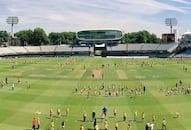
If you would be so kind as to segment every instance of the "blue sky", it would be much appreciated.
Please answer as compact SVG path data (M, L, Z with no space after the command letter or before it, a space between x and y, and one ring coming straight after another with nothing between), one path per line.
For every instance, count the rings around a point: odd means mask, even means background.
M170 33L170 28L166 26L164 22L166 18L176 18L178 21L178 25L173 29L177 29L180 34L189 30L191 30L191 0L0 0L0 30L6 30L10 33L10 26L6 22L7 17L12 16L18 16L19 20L18 24L14 26L15 32L22 30L35 29L33 28L39 27L43 28L47 33L52 32L75 31L86 29L113 28L120 29L127 33L139 31L143 29L155 34L160 37L162 33Z

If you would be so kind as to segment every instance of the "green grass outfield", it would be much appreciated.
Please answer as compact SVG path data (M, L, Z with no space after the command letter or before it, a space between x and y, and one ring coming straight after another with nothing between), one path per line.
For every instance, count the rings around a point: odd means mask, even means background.
M0 60L0 81L4 82L6 76L8 79L8 84L0 88L0 130L25 130L32 127L32 117L39 117L41 121L41 126L40 130L46 130L50 128L49 110L52 108L54 113L55 130L61 130L61 122L65 120L66 130L79 130L80 124L84 124L85 130L91 129L93 125L91 121L91 113L95 111L100 129L103 129L103 123L100 119L103 107L106 106L108 110L107 118L109 126L109 130L115 130L114 126L117 121L119 124L119 130L126 130L128 124L131 124L133 130L144 130L146 122L151 121L153 113L156 117L155 126L155 130L160 130L162 119L165 118L167 122L167 130L191 130L191 95L185 94L185 90L191 83L191 59L128 59L96 58L27 58L25 59L4 59ZM85 110L87 113L87 122L82 122L82 115ZM134 111L138 111L138 119L135 123L133 120ZM58 118L56 113L58 107L61 109L62 118ZM123 112L127 112L127 121L123 122ZM114 106L117 110L117 117L113 118L113 112ZM145 112L145 121L141 121L141 113ZM177 111L181 114L180 118L174 118L175 114ZM67 117L65 111L66 107L71 108ZM146 87L146 92L144 95L141 88L145 85ZM16 88L12 92L11 87L14 82ZM98 90L104 82L104 90ZM180 79L183 83L183 86L179 84ZM173 90L169 96L168 93L171 89ZM75 92L75 87L79 88L77 92ZM111 92L111 96L107 96L109 91ZM94 73L94 78L90 77ZM41 112L41 114L36 114L36 112ZM21 83L17 83L19 79ZM133 93L129 93L131 89ZM177 82L177 89L175 86ZM115 96L117 92L119 95Z

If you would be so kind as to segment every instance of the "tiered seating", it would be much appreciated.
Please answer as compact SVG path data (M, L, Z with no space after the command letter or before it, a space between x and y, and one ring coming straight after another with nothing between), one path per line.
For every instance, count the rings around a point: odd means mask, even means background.
M9 46L10 49L17 53L22 54L27 53L27 51L24 47L20 46Z
M67 45L46 45L48 46L42 45L44 46L17 46L1 47L0 50L0 56L22 56L26 54L27 56L30 55L34 56L41 55L51 56L60 55L64 56L66 55L70 56L71 55L88 55L93 53L94 51L94 47L90 46L74 45L73 46ZM141 43L137 43L133 44L125 43L127 44L108 45L106 55L110 56L113 55L119 55L117 56L124 55L122 56L131 55L142 55L140 56L147 55L154 55L153 57L157 54L168 54L173 52L178 46L178 44L177 43L165 44L157 44Z
M157 50L161 51L159 50L163 51L168 50L166 51L171 52L175 49L177 49L175 48L179 45L175 43L171 43L173 44L160 44L160 46L155 50Z
M172 52L178 47L178 44L171 44L173 45L166 50L171 53Z
M40 46L24 46L24 47L27 51L29 53L37 53L41 52L41 50Z
M12 54L16 54L16 52L12 50L8 47L0 47L0 55Z
M160 47L160 44L143 44L143 46L141 50L146 51L155 51L156 50L159 45Z
M125 51L127 48L126 49L127 45L125 44L120 44L116 46L107 46L107 50L110 51Z
M75 52L89 52L90 50L91 49L87 46L85 47L72 47L72 51Z
M187 57L185 58L191 58L191 50L189 50L191 49L187 50L183 52L179 53L181 54L177 54L173 57L178 58L185 57L183 58Z
M41 47L41 51L44 52L55 52L55 50L57 46L55 45L50 45L48 46L39 46Z
M58 45L57 47L56 45L55 51L58 52L71 52L72 48L70 46L66 45Z
M137 44L139 43L135 44L128 44L128 51L140 51L141 50L143 45L141 44Z

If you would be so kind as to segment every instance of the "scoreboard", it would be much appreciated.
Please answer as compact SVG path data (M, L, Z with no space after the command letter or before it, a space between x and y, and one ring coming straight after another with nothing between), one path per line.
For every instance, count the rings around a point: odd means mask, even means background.
M175 42L175 34L169 33L171 34L162 34L162 42L164 43L168 43Z

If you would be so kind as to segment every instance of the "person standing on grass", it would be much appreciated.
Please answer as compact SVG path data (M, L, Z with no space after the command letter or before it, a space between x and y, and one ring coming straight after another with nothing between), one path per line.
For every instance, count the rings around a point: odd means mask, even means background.
M62 126L62 130L65 130L65 123L66 122L62 121L61 126Z
M50 118L54 117L53 116L53 109L51 107L50 112Z
M143 89L144 94L146 91L146 86L144 84Z
M37 119L34 117L32 121L32 130L36 130L37 123Z
M84 130L84 127L81 123L80 128L80 130Z
M179 82L182 87L183 83L181 79Z
M152 118L152 122L154 123L156 119L156 117L153 113Z
M87 113L84 111L83 116L83 122L86 122Z
M96 129L97 121L98 120L94 119L93 124L93 126L94 130Z
M145 119L145 114L146 113L142 112L141 116L143 123Z
M106 119L104 122L104 130L108 130L108 121Z
M107 113L107 109L104 105L104 109L103 107L102 112L105 116L106 118Z
M59 108L57 108L57 114L60 119L61 116L61 109Z
M114 108L113 110L114 118L116 118L116 113L117 111L115 107Z
M131 125L129 124L128 123L127 130L131 130Z
M93 110L92 115L92 123L96 118L96 114Z
M90 91L88 89L87 95L87 99L89 99L90 95Z
M70 110L68 106L66 109L66 116L68 116Z
M175 117L178 118L180 117L180 112L177 111L175 114Z
M166 130L166 122L165 118L163 118L162 123L162 129L160 130Z
M150 124L150 129L153 130L154 130L154 123L152 121Z
M54 130L54 121L52 120L50 124L51 130Z
M5 80L5 84L8 84L8 78L6 76Z
M150 130L150 122L148 121L145 126L145 130Z
M138 112L136 110L134 113L134 121L137 121Z
M37 121L37 128L36 129L38 130L40 127L40 118L38 118Z
M99 130L99 125L97 124L96 123L95 130Z
M115 126L115 130L118 130L119 125L116 121Z
M14 83L13 82L11 89L13 92L15 87Z
M123 114L123 121L126 121L127 115L125 111Z

